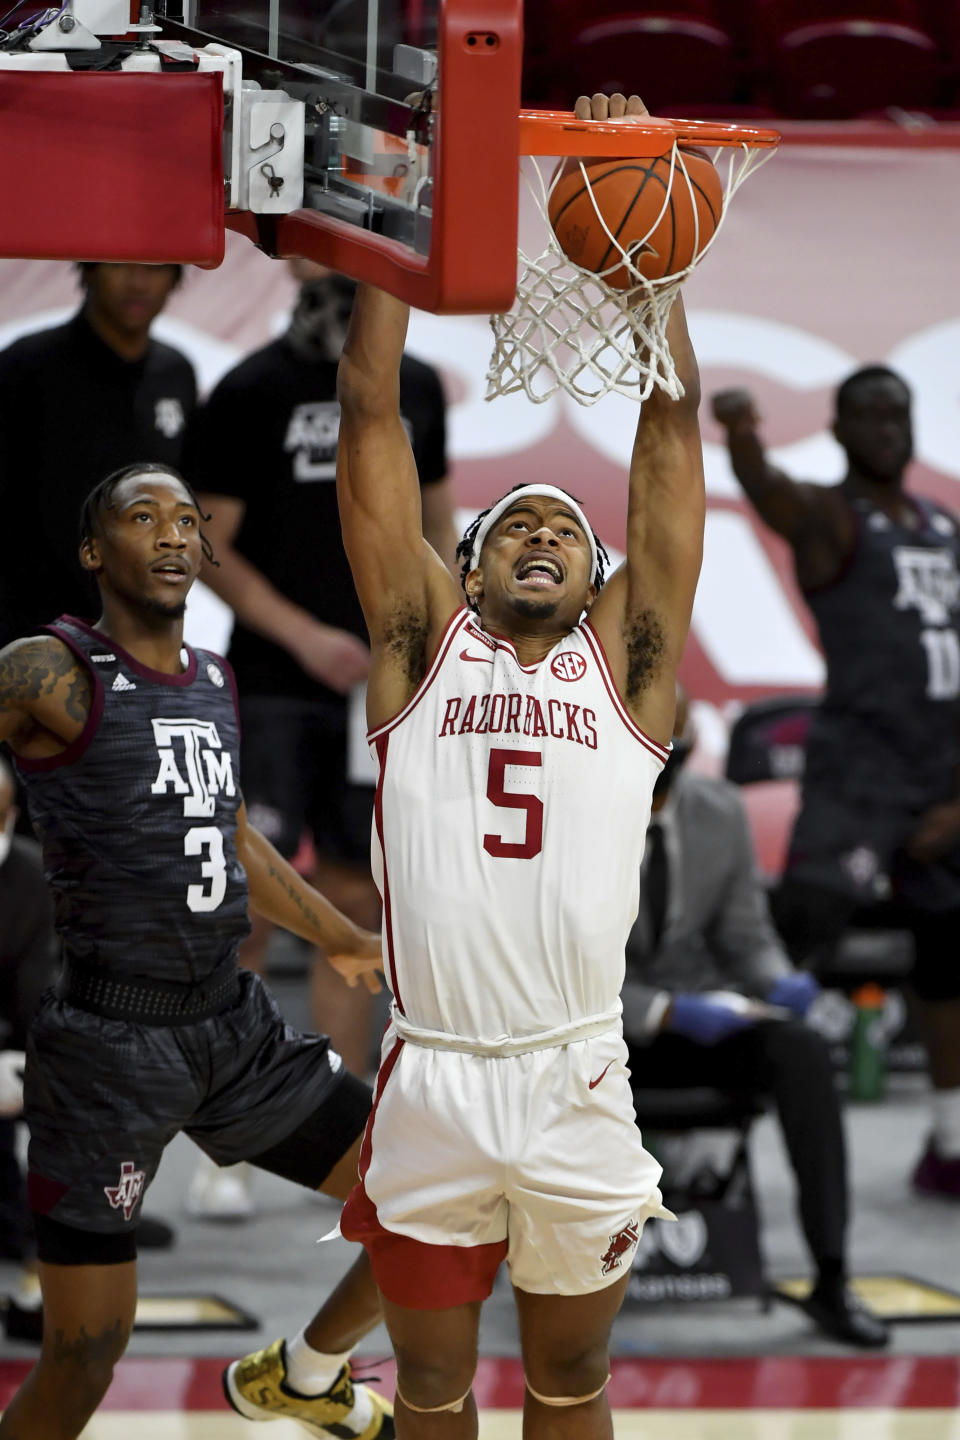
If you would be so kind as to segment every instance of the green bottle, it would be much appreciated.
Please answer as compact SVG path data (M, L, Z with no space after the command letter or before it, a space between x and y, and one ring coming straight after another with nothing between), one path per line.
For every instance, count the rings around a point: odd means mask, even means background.
M850 1040L848 1067L848 1093L851 1099L862 1101L878 1101L884 1097L886 1083L887 1037L884 1023L885 991L876 983L866 983L850 995L856 1012Z

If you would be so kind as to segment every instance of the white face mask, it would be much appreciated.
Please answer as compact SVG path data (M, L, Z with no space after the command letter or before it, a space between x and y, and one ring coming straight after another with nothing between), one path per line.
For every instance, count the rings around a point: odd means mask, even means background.
M2 867L8 857L12 842L15 826L15 816L12 811L8 816L4 828L0 834L0 867Z

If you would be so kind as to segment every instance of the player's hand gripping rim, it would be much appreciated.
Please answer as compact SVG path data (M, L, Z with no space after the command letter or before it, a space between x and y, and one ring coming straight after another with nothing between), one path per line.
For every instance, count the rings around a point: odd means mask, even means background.
M640 97L634 94L628 97L619 92L609 96L597 91L591 96L581 96L577 98L574 109L577 118L583 120L598 120L619 119L631 115L647 115L649 111Z

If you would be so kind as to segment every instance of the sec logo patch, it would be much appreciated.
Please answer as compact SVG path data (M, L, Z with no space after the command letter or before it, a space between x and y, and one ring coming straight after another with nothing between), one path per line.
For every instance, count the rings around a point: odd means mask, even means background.
M586 659L576 652L568 651L559 653L552 661L550 668L552 673L556 678L568 682L576 681L583 677L587 668Z

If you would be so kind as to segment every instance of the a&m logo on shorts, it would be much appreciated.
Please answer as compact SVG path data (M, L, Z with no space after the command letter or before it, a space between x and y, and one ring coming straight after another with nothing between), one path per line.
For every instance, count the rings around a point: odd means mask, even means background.
M579 680L586 673L587 665L585 658L575 651L566 651L555 656L550 665L551 673L558 679L568 682Z
M122 1209L125 1222L129 1221L144 1191L145 1175L144 1170L135 1170L133 1161L123 1161L121 1165L119 1183L115 1186L105 1186L104 1191L112 1209Z
M619 1231L609 1237L609 1243L607 1249L601 1258L601 1268L602 1274L607 1275L620 1266L624 1258L638 1243L640 1236L640 1228L637 1219L632 1219Z

